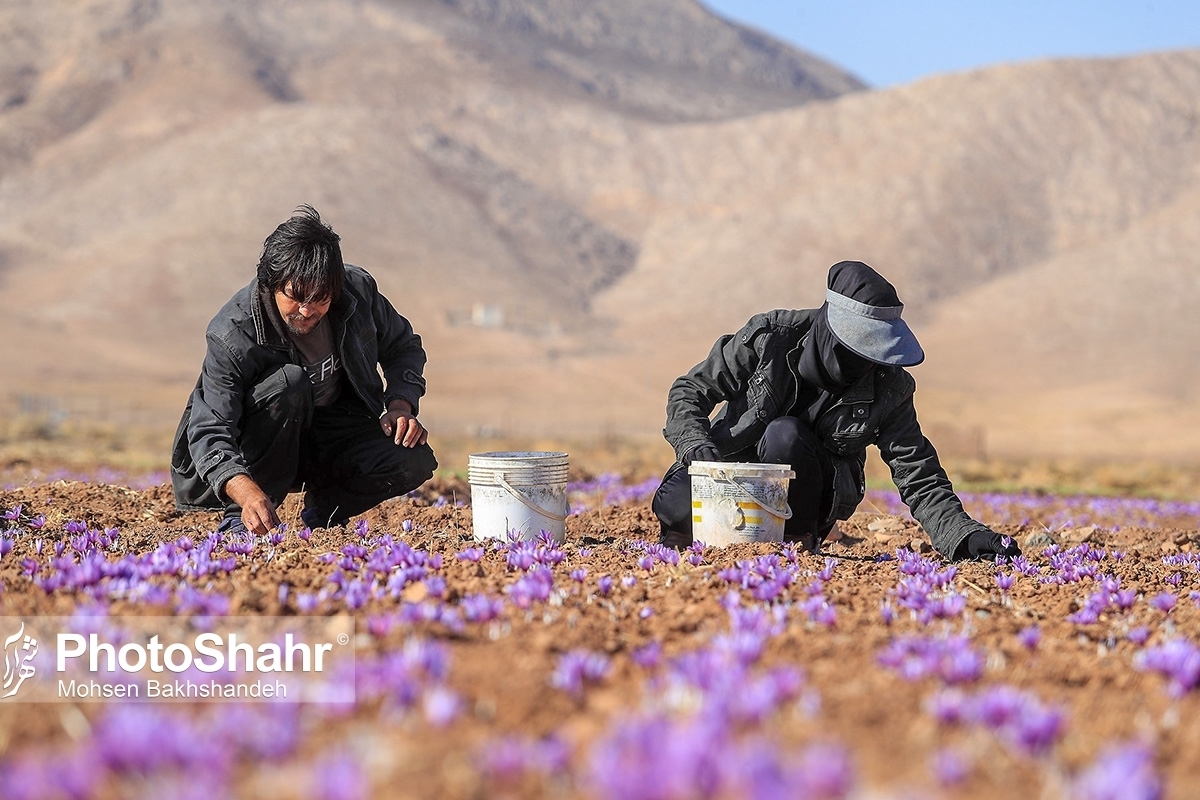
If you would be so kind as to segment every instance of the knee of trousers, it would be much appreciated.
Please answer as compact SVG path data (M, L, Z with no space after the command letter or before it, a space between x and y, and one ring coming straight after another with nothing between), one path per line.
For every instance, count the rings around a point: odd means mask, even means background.
M438 466L434 452L427 444L412 448L396 446L389 441L383 451L387 457L365 471L369 479L382 482L389 486L405 486L405 492L415 488L431 478Z
M814 432L796 417L780 417L769 423L760 442L759 455L772 463L787 463L792 464L814 458L820 445Z
M669 529L690 531L692 518L691 493L691 481L686 469L668 476L656 491L651 504L652 511L663 525Z

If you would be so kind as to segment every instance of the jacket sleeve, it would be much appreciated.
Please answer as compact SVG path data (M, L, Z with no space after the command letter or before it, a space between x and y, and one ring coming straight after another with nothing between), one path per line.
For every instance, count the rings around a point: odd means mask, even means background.
M188 427L188 448L199 477L207 483L218 497L224 499L223 489L228 480L238 474L250 474L238 446L246 394L248 387L243 372L226 343L219 337L210 332L206 337L207 349L199 382L193 393L191 415Z
M378 336L378 356L386 384L384 396L384 409L393 399L404 399L411 405L414 415L419 412L419 403L426 390L426 382L423 376L423 371L427 358L421 339L407 319L398 313L387 298L379 291L374 279L369 277L370 285L371 311Z
M884 422L877 442L882 458L888 465L901 497L915 518L929 535L935 550L950 559L961 542L974 530L988 530L986 526L970 517L964 510L931 442L921 433L911 394Z
M746 392L748 381L758 366L760 358L755 339L758 334L766 330L769 324L766 315L755 315L738 333L724 335L715 342L707 359L673 382L668 394L666 425L663 432L664 436L674 449L679 460L700 443L711 441L710 416L716 405Z

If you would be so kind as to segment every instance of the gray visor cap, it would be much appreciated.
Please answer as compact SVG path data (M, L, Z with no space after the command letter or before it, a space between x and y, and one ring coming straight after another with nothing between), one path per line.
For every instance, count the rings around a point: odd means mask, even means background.
M894 366L914 366L924 361L924 352L908 325L901 318L902 306L873 306L861 303L831 290L826 291L826 313L830 330L839 342L855 353L876 363Z

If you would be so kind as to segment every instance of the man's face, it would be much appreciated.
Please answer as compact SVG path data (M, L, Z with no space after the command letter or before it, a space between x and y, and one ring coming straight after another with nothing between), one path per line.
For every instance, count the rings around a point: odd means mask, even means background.
M310 333L329 310L332 300L328 297L318 301L308 300L298 300L293 295L292 286L290 282L274 294L275 301L280 314L288 330L294 335L304 335Z

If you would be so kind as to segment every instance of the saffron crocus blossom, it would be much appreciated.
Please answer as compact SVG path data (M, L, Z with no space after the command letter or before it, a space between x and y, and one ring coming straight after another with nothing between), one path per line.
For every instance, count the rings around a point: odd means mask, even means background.
M952 684L973 681L981 676L984 664L983 658L971 648L966 636L931 637L906 636L897 638L877 657L881 664L895 671L906 680L917 680L930 676L938 677L944 682Z
M608 657L603 654L584 650L573 650L560 657L550 680L551 685L568 693L577 698L581 697L585 684L598 682L607 674L610 664Z
M636 649L631 653L631 657L634 662L644 669L651 670L657 668L661 662L662 654L662 648L660 642L651 642Z
M1028 650L1034 650L1038 647L1041 637L1040 629L1035 625L1026 627L1019 632L1017 636L1019 642Z
M925 707L942 724L973 724L986 728L1011 747L1026 755L1040 755L1053 746L1062 735L1064 724L1063 712L1057 708L1046 706L1033 695L1009 686L995 686L980 691L973 696L950 690L939 693Z
M1200 681L1200 649L1185 639L1173 639L1156 647L1148 648L1140 652L1135 658L1134 664L1138 669L1160 673L1169 680L1169 690L1172 696L1180 697L1195 688Z
M1126 637L1129 641L1138 646L1144 645L1149 638L1150 632L1148 628L1144 626L1138 626L1129 630Z
M1100 753L1094 762L1083 770L1072 783L1072 796L1081 800L1159 800L1164 794L1163 782L1155 771L1153 753L1149 747L1140 743L1129 743L1109 746Z
M940 785L944 787L954 786L965 780L970 771L969 765L962 755L952 750L942 749L935 752L929 760L929 770Z
M508 737L490 742L481 750L478 758L482 771L491 778L503 782L517 781L527 774L555 774L567 771L570 753L566 745L556 737L552 736L545 739L533 740L517 737Z
M422 705L425 718L432 726L439 728L447 726L456 719L460 712L462 704L458 696L444 686L438 685L430 688L423 696Z
M469 547L460 552L455 555L455 559L466 562L479 562L483 557L486 551L481 547Z
M1151 605L1156 609L1165 613L1169 613L1175 606L1178 598L1174 593L1164 592L1155 596L1151 601Z
M314 790L317 800L366 800L370 795L369 785L361 765L350 754L340 753L319 760L314 768Z

